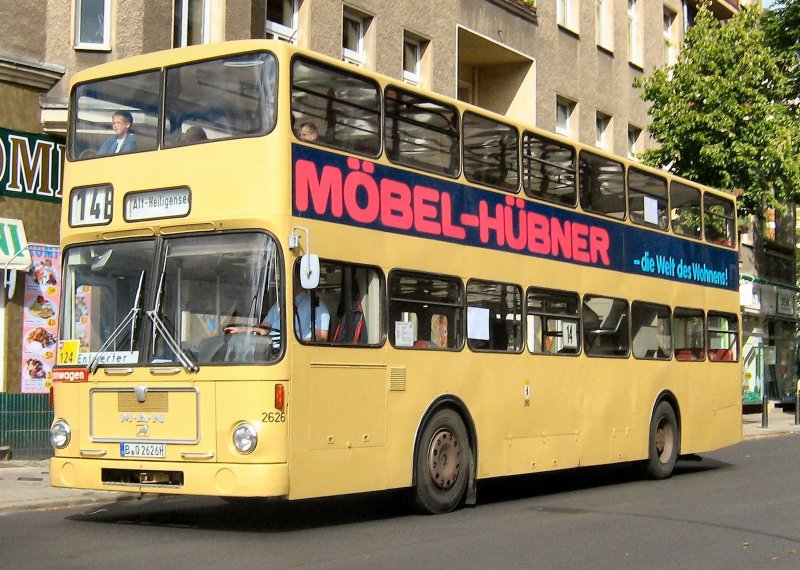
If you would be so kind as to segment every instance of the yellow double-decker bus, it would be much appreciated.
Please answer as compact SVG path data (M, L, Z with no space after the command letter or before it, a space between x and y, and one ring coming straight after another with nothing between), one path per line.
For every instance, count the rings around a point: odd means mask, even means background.
M637 462L651 478L670 477L678 457L732 445L742 437L735 200L730 196L439 95L279 42L254 40L152 53L77 73L71 86L68 156L64 177L62 298L58 363L54 370L51 481L55 486L153 493L305 498L409 487L419 509L436 514L475 502L478 479L620 462Z

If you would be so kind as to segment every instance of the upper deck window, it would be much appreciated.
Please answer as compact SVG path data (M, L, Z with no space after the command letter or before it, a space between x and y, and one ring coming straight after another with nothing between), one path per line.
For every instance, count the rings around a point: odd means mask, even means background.
M222 139L259 135L271 131L276 122L277 66L273 55L266 53L253 53L207 61L168 69L166 73L165 133L164 146L169 147Z
M656 175L644 172L631 167L628 171L628 205L631 219L634 223L665 230L670 226L667 214L668 206L667 183L665 179Z
M706 241L721 245L732 246L734 243L734 225L735 215L733 201L705 192L703 204L703 222Z
M673 232L677 234L699 239L702 234L701 213L700 190L696 188L677 182L670 183L670 216Z
M519 179L519 162L518 158L519 142L517 130L510 126L472 113L464 113L464 171L468 180L508 191L517 192Z
M580 177L580 202L583 209L587 211L602 214L613 218L624 219L626 211L624 185L623 164L586 151L580 153L579 163Z
M575 166L576 152L572 147L526 131L523 138L523 177L525 193L529 196L552 202L571 206L575 206L577 198L575 182Z
M431 172L453 176L459 173L459 117L456 107L391 86L386 89L385 97L386 105L384 138L387 156L393 162Z
M164 129L163 146L169 147L219 139L259 135L269 132L276 124L277 72L274 56L268 53L253 53L211 60L168 69L164 75L157 70L76 85L73 93L69 145L70 160L156 149L160 142L159 128ZM162 97L165 76L167 97Z
M376 156L380 150L380 92L377 84L357 75L303 59L297 57L292 64L292 122L297 135L306 122L315 126L318 134L317 143L370 156Z
M94 157L99 155L118 154L157 149L159 114L161 100L161 73L156 70L131 75L111 78L75 86L70 116L69 159L74 160Z

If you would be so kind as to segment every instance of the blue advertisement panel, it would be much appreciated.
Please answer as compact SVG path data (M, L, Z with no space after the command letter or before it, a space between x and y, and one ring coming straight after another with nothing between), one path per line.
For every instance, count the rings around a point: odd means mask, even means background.
M706 244L524 199L516 195L498 193L374 163L368 160L336 154L300 145L293 145L293 212L295 216L537 257L545 258L628 273L731 290L738 290L738 261L736 251L714 247Z

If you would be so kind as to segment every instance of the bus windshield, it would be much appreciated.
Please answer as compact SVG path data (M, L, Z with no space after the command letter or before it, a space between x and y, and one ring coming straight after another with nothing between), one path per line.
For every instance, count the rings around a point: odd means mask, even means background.
M277 70L274 55L265 51L209 60L180 66L116 77L77 85L74 91L70 130L72 134L68 142L70 159L75 160L195 144L216 140L261 135L273 130L276 118Z
M262 233L239 233L209 236L126 242L113 245L74 247L67 252L64 276L65 293L62 314L62 339L78 341L79 363L89 365L176 364L191 368L197 365L213 363L263 363L275 360L281 354L282 340L276 330L272 336L250 334L234 335L224 334L227 326L256 326L273 306L280 322L280 268L275 240Z

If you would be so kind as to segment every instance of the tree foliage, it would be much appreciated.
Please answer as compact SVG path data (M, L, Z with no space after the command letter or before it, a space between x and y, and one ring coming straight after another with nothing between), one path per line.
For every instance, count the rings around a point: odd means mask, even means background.
M800 201L800 124L792 100L792 82L781 59L768 39L766 18L760 7L746 8L723 24L711 14L708 4L703 4L698 11L695 25L687 31L683 47L674 66L656 69L651 76L633 84L642 89L642 98L652 103L649 110L652 120L649 130L660 146L644 152L643 161L652 166L663 167L676 174L715 187L740 194L740 213L761 215L765 207L779 207L784 201Z
M785 0L773 6L772 10L765 12L764 17L765 32L771 47L780 59L780 64L792 81L791 89L795 100L800 96L800 0Z

